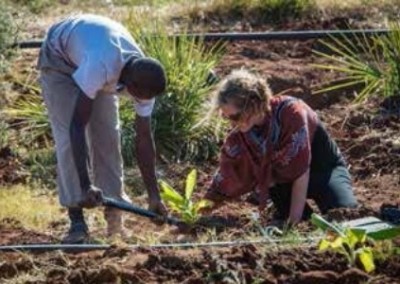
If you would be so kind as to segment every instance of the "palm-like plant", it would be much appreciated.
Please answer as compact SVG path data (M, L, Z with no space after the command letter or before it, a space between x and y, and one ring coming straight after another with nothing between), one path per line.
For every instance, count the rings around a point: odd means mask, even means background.
M349 87L362 86L361 90L356 96L355 101L359 102L364 100L371 96L381 96L386 97L398 94L400 87L400 27L399 23L392 23L390 26L390 32L386 35L376 35L370 38L365 35L359 36L353 36L354 40L344 35L340 38L331 38L331 41L322 40L322 44L330 51L326 52L312 51L316 54L331 61L331 64L313 64L314 67L332 71L338 71L346 75L341 79L330 83L330 86L316 91L315 93L320 93Z
M51 133L50 123L47 117L45 105L41 97L36 94L31 94L27 96L21 97L11 105L6 107L2 112L13 128L18 130L18 139L22 144L26 146L39 148L43 146L47 147L53 144L50 139Z
M168 87L165 95L157 99L153 116L153 125L157 150L164 158L176 160L199 160L206 159L217 153L217 147L218 137L212 124L193 129L194 125L206 114L204 103L207 99L207 95L211 88L206 82L212 68L218 64L222 54L222 46L207 47L203 41L186 36L174 37L168 36L167 32L157 24L148 26L147 29L140 24L140 20L134 15L127 21L127 25L147 56L155 57L164 65L168 79Z

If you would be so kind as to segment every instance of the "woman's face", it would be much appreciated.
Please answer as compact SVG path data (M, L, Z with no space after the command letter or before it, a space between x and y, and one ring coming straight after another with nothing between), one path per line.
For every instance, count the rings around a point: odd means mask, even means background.
M230 121L230 122L233 127L237 127L241 132L245 132L249 131L252 127L260 122L260 116L258 115L252 115L252 114L245 111L238 109L235 105L228 103L227 104L223 104L220 108L221 114L222 117Z

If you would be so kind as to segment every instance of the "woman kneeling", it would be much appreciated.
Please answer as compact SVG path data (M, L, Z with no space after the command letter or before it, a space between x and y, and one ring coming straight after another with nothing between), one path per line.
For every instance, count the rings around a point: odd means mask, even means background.
M238 70L233 72L220 83L214 97L214 111L218 110L221 116L231 122L232 129L228 135L221 150L219 168L205 197L217 203L226 200L238 198L242 195L253 191L257 191L260 210L265 208L269 197L275 206L280 219L288 219L289 223L296 224L301 220L309 218L312 211L306 202L307 198L313 199L323 213L332 208L347 207L356 207L357 203L352 190L351 179L344 160L336 144L329 135L316 114L308 105L301 100L290 96L273 96L265 80L249 72L242 70Z

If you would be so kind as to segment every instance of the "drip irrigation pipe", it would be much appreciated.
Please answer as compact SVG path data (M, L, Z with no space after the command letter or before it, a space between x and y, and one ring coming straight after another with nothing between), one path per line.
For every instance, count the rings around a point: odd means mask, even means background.
M265 32L243 33L207 33L179 34L170 36L178 38L184 36L192 38L202 38L206 41L227 41L272 40L298 40L319 39L340 36L346 36L347 38L363 36L370 36L385 35L391 31L387 29L369 29L365 30L314 30L292 31L279 31ZM25 49L34 48L40 48L43 41L41 40L34 40L30 41L24 41L15 43L10 47L15 48Z
M276 245L280 244L284 244L288 245L292 244L299 247L303 245L309 246L314 244L321 239L314 236L314 238L309 238L295 239L302 244L298 244L284 239L277 239L273 240L269 239L263 239L251 241L239 241L219 242L197 243L174 243L166 244L144 245L129 245L125 248L133 250L141 248L142 249L153 249L194 248L221 247L243 246L247 245L268 244ZM0 246L0 252L24 251L39 252L44 252L57 250L79 252L83 251L102 250L110 249L113 246L105 244L26 244L22 245L12 245Z

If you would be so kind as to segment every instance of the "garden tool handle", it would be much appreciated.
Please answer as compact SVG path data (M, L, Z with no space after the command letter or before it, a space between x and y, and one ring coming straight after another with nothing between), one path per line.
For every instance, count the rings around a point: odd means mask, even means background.
M107 207L111 207L136 214L142 216L153 219L154 218L164 218L164 219L168 224L173 225L179 225L183 222L175 218L167 216L168 217L163 217L159 215L152 211L139 207L125 201L121 201L106 197L103 197L103 205Z

